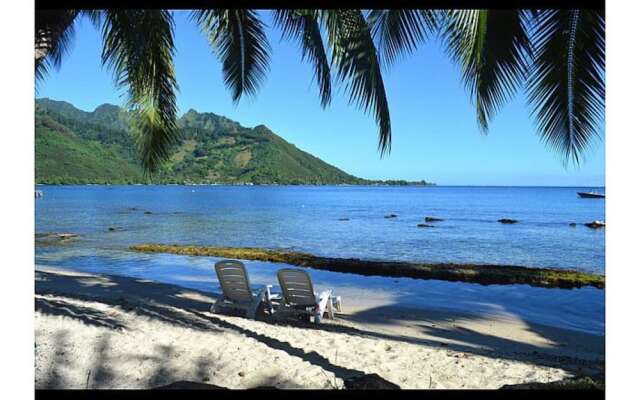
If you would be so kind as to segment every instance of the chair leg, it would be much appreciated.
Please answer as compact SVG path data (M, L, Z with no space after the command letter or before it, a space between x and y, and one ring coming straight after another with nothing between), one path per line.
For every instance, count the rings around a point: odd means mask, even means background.
M221 300L217 300L211 305L210 310L210 312L215 314L218 313L219 313L220 309L218 302Z
M327 304L327 308L328 318L332 320L334 319L333 305L331 299L330 299Z
M332 296L331 303L332 301L333 309L336 311L334 312L340 313L342 312L341 303L341 297L339 296Z
M331 290L327 290L323 292L318 296L318 301L316 306L314 322L319 324L321 321L328 303L330 299L331 294Z
M272 297L270 289L271 289L271 285L267 285L266 288L266 294L265 294L267 306L269 311L269 315L273 315L274 313L274 308L272 300Z
M264 299L268 289L267 287L263 287L259 292L253 299L251 304L247 310L246 313L247 318L255 319L256 314L259 306L262 302Z

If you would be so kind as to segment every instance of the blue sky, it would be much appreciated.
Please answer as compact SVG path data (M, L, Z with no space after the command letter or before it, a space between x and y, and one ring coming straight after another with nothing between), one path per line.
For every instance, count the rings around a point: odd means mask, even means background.
M391 154L380 158L377 148L377 127L374 117L349 104L342 88L334 84L334 96L329 107L321 108L311 65L301 62L301 54L296 44L280 40L280 32L269 27L268 35L272 48L269 73L256 98L244 98L235 106L223 82L221 67L203 36L184 11L177 11L175 17L176 70L180 91L177 98L180 114L192 109L224 115L249 127L262 124L298 147L356 176L373 179L423 179L443 185L525 185L604 186L604 132L594 143L580 167L564 167L560 156L546 147L539 139L523 95L517 95L492 121L488 135L481 134L476 124L474 108L460 80L459 70L450 61L439 44L433 41L421 46L419 51L383 72L391 113L393 134ZM100 65L101 34L84 18L77 26L74 42L59 71L52 71L46 80L38 85L37 96L69 101L77 107L89 111L104 103L123 104L124 99L114 86L111 73ZM268 14L264 20L271 25Z

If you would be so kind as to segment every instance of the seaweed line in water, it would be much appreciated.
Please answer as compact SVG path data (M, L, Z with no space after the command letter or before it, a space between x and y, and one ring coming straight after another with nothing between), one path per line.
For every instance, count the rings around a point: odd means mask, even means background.
M341 258L321 257L306 253L258 248L199 246L156 244L140 244L129 247L133 251L149 253L165 253L194 256L208 256L281 263L335 272L352 273L368 276L403 277L477 283L485 285L494 284L526 284L538 287L571 289L586 286L591 286L601 289L605 288L605 276L573 270L553 268L539 268L502 265L436 263L420 263L362 260L354 258Z

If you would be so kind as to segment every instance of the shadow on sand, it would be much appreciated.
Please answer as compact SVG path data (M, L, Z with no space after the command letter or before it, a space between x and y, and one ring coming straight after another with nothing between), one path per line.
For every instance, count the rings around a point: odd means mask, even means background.
M123 310L167 323L210 332L233 331L329 371L343 379L364 374L363 371L346 368L331 362L317 352L307 352L291 344L244 328L210 313L209 308L216 297L214 294L146 280L112 275L92 275L79 273L36 270L36 310L44 314L63 315L90 325L117 330L126 329L126 322L98 310L73 304L74 300L94 301L119 307ZM431 313L423 319L415 313L398 313L393 306L370 309L341 317L344 321L358 323L358 328L340 322L316 325L300 322L277 322L283 324L308 329L316 329L370 338L377 338L435 347L445 347L452 350L496 358L531 362L540 365L558 367L580 373L601 373L605 367L603 361L576 357L577 352L563 347L551 348L486 334L451 324L454 319L477 319L481 321L483 317L441 312ZM105 367L110 338L106 334L100 340L94 365L87 379L87 388L107 387L114 374ZM149 378L148 387L165 385L178 380L163 362L173 356L170 346L158 346L155 353L147 356L155 359L159 367ZM58 332L55 339L56 349L52 363L40 388L65 387L65 381L57 369L64 362L58 355L67 345L65 332ZM406 336L388 333L373 326L405 319L421 332L420 336ZM568 340L562 330L528 325L528 329L556 344ZM212 362L201 357L194 367L194 377L204 380ZM584 333L578 340L600 340ZM264 386L270 386L279 377L275 377ZM259 319L269 320L265 315Z

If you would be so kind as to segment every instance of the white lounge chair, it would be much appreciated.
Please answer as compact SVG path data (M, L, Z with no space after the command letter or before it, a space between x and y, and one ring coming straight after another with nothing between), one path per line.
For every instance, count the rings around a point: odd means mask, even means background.
M215 263L215 270L223 292L222 298L217 300L211 307L211 312L218 313L228 308L244 310L247 318L255 319L258 308L263 301L270 307L271 303L270 285L266 285L259 290L256 295L252 292L247 272L243 263L233 260L223 260Z
M334 319L334 310L341 313L341 300L339 296L334 297L331 290L326 290L318 294L314 290L309 274L303 270L286 268L282 269L277 272L278 279L282 292L282 296L274 312L274 316L279 317L286 317L290 316L307 317L314 316L314 323L320 323L325 313L327 313L330 319Z

